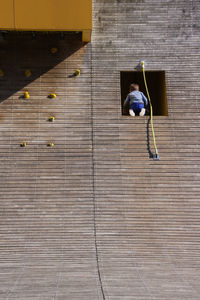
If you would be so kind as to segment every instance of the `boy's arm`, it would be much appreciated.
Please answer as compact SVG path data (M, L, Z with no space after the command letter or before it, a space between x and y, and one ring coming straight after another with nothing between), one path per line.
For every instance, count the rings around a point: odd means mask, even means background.
M124 102L123 107L126 107L128 104L130 100L129 94Z
M144 102L145 107L147 107L148 103L148 101L145 95L142 93L142 99Z

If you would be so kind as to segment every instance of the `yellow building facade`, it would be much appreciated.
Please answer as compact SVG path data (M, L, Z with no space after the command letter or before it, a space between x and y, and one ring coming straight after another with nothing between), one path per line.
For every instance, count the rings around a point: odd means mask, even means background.
M23 0L0 0L0 30L20 30L43 31L82 31L82 40L85 42L89 42L91 38L92 22L92 0Z

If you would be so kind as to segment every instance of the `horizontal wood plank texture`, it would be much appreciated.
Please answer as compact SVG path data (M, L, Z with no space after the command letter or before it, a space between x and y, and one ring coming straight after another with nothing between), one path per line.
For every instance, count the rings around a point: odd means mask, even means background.
M200 142L199 133L200 129L199 38L199 0L161 1L93 0L93 24L92 43L83 44L79 33L61 35L57 33L4 33L0 40L0 206L1 217L0 236L0 300L6 300L151 300L199 300L200 258L199 252L200 208ZM157 144L161 161L154 161L149 155L153 150L152 135L148 116L136 117L122 115L121 104L120 71L135 71L141 58L146 61L146 69L150 71L165 71L168 108L168 116L154 116L154 124ZM30 94L29 100L23 97L25 90ZM56 93L56 98L49 98L50 93ZM75 76L76 69L80 69L80 76ZM55 122L48 122L51 115ZM28 143L22 148L21 143Z

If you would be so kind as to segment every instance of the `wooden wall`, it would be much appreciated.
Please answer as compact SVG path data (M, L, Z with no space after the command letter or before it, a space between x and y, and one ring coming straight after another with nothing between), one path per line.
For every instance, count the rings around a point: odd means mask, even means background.
M168 300L199 299L200 262L199 257L199 191L199 156L200 103L199 98L199 1L163 1L93 0L93 29L92 44L83 45L78 35L66 35L63 41L58 35L38 35L34 41L30 35L8 34L6 40L1 39L0 67L5 74L0 79L0 152L1 170L0 285L0 299L18 299L95 300L99 299L114 300L142 300L159 299ZM155 116L155 129L158 148L161 160L156 162L149 158L147 134L148 118L133 118L121 115L120 71L133 71L141 59L146 59L148 70L162 70L166 72L168 116ZM19 98L27 88L30 94L30 100ZM71 76L78 67L82 70L80 78ZM46 98L50 92L56 92L57 99ZM32 75L28 78L24 76L25 69L31 69ZM55 123L46 122L50 114L55 116ZM59 51L53 56L50 51L51 47L57 47ZM49 141L54 141L55 145L52 149L46 146ZM28 141L26 149L19 146L22 141ZM150 146L153 151L150 132Z

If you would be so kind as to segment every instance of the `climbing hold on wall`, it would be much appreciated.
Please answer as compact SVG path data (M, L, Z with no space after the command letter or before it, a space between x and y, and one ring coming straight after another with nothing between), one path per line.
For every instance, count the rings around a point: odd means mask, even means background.
M29 93L27 92L29 91L25 91L24 93L24 97L25 99L29 99L30 97Z
M50 142L46 145L49 147L54 147L54 143L52 142Z
M76 76L80 76L80 69L76 69L75 73L73 74Z
M22 147L26 147L27 146L27 142L23 142L19 145Z
M29 91L25 91L24 93L24 97L25 99L29 99L30 97L29 93L27 92Z
M52 54L55 54L58 50L58 48L54 47L52 47L51 50L50 50Z
M4 75L3 69L2 71L0 68L0 77L3 77Z
M30 70L28 68L25 72L25 75L27 78L31 76L32 74Z
M49 118L49 122L54 122L55 118L54 116L50 116Z
M49 98L56 98L56 94L55 93L51 93L49 96Z

